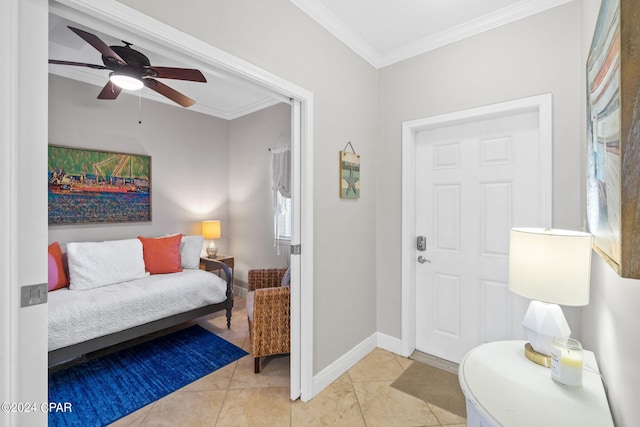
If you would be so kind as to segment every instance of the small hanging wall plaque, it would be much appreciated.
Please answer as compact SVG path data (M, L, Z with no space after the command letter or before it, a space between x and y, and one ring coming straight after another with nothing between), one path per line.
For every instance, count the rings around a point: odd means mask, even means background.
M360 197L360 155L356 153L350 141L345 147L344 151L340 151L340 197L348 199L356 199ZM347 147L351 147L352 152L346 151Z

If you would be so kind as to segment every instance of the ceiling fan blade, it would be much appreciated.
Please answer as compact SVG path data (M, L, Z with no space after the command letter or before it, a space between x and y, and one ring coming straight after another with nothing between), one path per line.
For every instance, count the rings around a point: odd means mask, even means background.
M100 65L84 63L69 61L57 60L49 60L48 62L51 64L67 65L76 66L81 66L96 69L108 69L108 68L102 65Z
M144 69L149 72L150 77L174 79L191 81L198 82L206 82L206 78L199 70L195 69L168 67L149 66Z
M114 84L109 80L97 97L97 99L113 100L116 99L122 90L123 89Z
M175 90L164 84L156 80L150 78L146 78L142 80L144 81L145 86L153 90L170 99L180 105L184 107L189 107L195 104L195 101L188 97Z
M89 44L99 51L102 55L108 58L112 59L117 63L121 65L126 65L126 61L124 61L121 57L99 38L93 34L87 32L70 26L67 27L74 32L83 39Z

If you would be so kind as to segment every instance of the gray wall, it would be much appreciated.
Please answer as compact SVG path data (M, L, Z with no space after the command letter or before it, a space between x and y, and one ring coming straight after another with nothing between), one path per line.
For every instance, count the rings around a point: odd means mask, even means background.
M274 246L273 231L273 210L271 184L271 155L269 148L276 147L281 133L286 133L291 127L291 107L287 104L280 104L234 120L229 122L229 174L230 197L229 208L231 223L230 234L232 238L230 242L231 254L242 254L235 259L234 279L235 285L246 289L248 270L255 268L264 268L287 267L288 261L289 249L281 250L279 256Z
M376 179L376 149L377 71L316 23L288 0L194 0L186 8L182 2L159 2L148 0L121 0L125 4L294 83L314 93L314 245L314 374L319 372L376 331L375 223ZM338 155L349 140L361 157L361 197L357 200L341 200L338 196Z
M637 305L640 300L640 280L622 279L594 252L592 263L591 297L590 304L583 309L582 337L585 348L592 350L596 353L600 369L608 387L608 398L617 426L636 426L640 418L640 408L637 395L640 388L640 370L637 363L640 346L637 325L640 321L640 312ZM581 64L585 64L593 34L601 0L583 0L583 55ZM586 113L583 113L581 127L583 134L582 140L586 142ZM581 105L583 109L586 102L585 94L581 94ZM582 185L583 194L586 185Z
M573 2L379 70L379 146L377 183L379 196L377 207L377 276L378 280L377 311L378 331L399 338L401 334L401 235L401 122L551 92L553 101L553 227L576 229L581 226L580 213L581 164L580 111L578 107L584 85L580 82L580 2ZM579 334L579 311L566 314L575 336Z
M61 242L103 240L162 235L168 233L201 234L201 220L206 219L220 219L222 223L222 238L216 241L222 253L228 251L227 238L229 231L229 210L228 126L227 121L165 104L144 100L138 108L138 97L122 93L116 101L96 100L100 88L50 74L49 95L49 143L59 145L147 155L151 155L152 181L152 221L143 223L75 225L61 225L49 226L49 241Z

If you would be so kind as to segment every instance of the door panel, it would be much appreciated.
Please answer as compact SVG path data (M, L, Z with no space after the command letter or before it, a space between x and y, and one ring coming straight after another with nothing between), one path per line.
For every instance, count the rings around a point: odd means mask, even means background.
M526 305L521 298L510 293L507 286L509 238L509 230L516 226L542 226L544 222L541 206L541 160L537 111L504 116L418 132L416 136L416 206L415 214L416 234L427 236L427 250L422 254L430 263L416 263L416 349L458 363L467 351L483 342L523 337L520 324Z
M301 271L301 255L297 254L290 257L291 281L290 323L291 327L290 336L290 397L292 401L299 398L301 394L302 384L301 368L302 360L301 324L302 320L301 307L302 302L301 297L302 276ZM302 138L301 105L300 101L291 99L291 155L292 166L291 170L292 176L292 226L291 245L301 245L301 220L302 216L301 207L302 190L301 173L301 144Z

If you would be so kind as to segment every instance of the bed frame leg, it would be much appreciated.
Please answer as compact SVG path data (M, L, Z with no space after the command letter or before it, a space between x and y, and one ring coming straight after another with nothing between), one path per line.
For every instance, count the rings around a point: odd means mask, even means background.
M232 310L232 305L233 307L232 301L231 303L227 303L226 311L227 325L227 329L230 329L231 324Z

